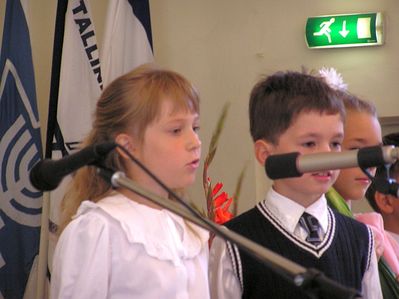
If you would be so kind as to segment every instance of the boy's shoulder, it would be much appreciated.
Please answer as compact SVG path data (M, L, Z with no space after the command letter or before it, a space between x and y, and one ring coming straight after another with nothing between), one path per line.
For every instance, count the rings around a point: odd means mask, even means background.
M335 209L330 207L329 208L332 212L337 222L345 223L345 224L353 226L356 229L367 231L369 230L368 226L363 223L360 222L353 218L342 214Z
M355 219L342 214L332 208L330 208L335 219L336 226L335 233L339 239L346 238L350 239L353 244L357 244L360 247L371 248L374 242L373 234L370 228L366 225L360 222Z
M227 222L228 223L232 223L245 221L247 219L251 217L255 214L258 209L257 206L255 206L250 209L236 216Z
M257 206L256 206L252 208L235 217L229 221L224 224L227 227L236 231L247 230L249 230L258 227L259 221L263 222L264 221L264 217L262 217Z

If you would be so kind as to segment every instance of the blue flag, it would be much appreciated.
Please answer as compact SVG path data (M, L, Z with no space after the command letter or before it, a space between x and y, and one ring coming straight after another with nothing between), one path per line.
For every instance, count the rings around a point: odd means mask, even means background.
M0 208L0 298L22 298L32 265L33 261L39 250L40 222L42 203L42 193L33 188L29 180L29 172L32 167L42 156L39 121L36 100L34 75L29 32L24 12L20 0L7 0L0 63L1 78L0 85Z

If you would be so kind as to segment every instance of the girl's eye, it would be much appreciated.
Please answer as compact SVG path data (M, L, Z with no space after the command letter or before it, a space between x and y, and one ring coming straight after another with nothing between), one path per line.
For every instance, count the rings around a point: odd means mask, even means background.
M351 146L345 149L348 150L357 150L361 148L362 147L356 146Z
M193 126L193 131L197 133L199 132L200 128L200 126Z
M174 128L172 131L173 134L179 134L181 132L181 128Z

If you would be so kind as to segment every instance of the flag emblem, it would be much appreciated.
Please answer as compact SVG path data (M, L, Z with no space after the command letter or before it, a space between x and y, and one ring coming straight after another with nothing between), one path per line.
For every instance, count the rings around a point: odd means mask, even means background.
M29 178L29 171L37 161L41 159L42 149L41 144L39 120L36 102L35 84L29 33L24 11L19 0L7 0L0 63L0 203L0 298L23 298L26 286L33 262L39 251L40 225L42 205L42 193L32 187Z

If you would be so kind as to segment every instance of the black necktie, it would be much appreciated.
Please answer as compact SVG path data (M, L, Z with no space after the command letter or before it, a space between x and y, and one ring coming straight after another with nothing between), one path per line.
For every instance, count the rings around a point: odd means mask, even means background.
M320 225L317 219L313 216L305 212L304 212L301 217L299 221L299 224L305 229L308 234L306 241L314 245L317 245L321 243L322 239L322 230Z

